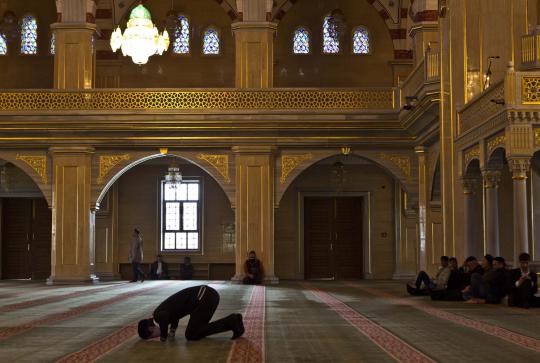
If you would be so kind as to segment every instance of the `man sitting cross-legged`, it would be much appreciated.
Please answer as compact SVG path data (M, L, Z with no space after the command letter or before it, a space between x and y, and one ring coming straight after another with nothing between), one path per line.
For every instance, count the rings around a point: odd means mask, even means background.
M428 294L434 290L441 290L446 288L451 271L448 265L449 263L449 256L440 256L441 265L434 279L430 278L428 274L424 271L420 271L414 284L411 283L407 284L407 291L412 295L421 295Z
M461 292L464 287L464 272L460 272L457 259L455 257L451 257L449 260L450 275L448 279L447 285L445 289L431 291L431 299L434 300L459 301L462 300Z
M530 270L529 264L530 260L530 255L527 253L523 253L519 255L519 261L520 267L510 271L510 281L511 283L508 301L509 306L514 306L526 308L533 307L538 305L537 299L535 295L538 289L536 273Z
M498 304L507 292L507 283L508 279L505 260L501 257L497 257L492 260L492 267L487 269L483 275L473 274L471 278L470 293L470 298L464 294L464 299L467 299L466 303L470 303L483 304L487 303Z
M159 337L162 342L166 341L168 336L172 338L175 334L180 319L187 315L191 315L185 333L186 340L199 340L207 336L228 331L233 331L232 340L240 337L244 332L244 328L241 314L231 314L224 318L211 322L210 321L219 303L220 298L218 293L214 288L204 285L187 288L182 290L169 297L158 306L154 312L152 318L141 320L138 325L138 334L143 340ZM169 324L171 329L168 334Z

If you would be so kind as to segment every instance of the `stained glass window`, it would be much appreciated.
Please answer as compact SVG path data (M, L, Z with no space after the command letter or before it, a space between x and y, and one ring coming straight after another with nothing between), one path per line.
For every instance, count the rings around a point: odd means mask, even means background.
M30 55L37 54L37 22L35 18L31 15L27 15L22 18L21 24L21 54Z
M306 28L300 27L295 30L293 38L293 54L310 54L310 35Z
M219 34L217 30L213 28L209 28L204 32L203 41L203 54L210 55L218 55L220 52L220 41Z
M7 53L7 43L4 35L2 34L0 34L0 55L6 55Z
M50 42L50 54L53 55L55 54L55 33L53 32L51 33Z
M369 54L370 51L369 36L368 30L362 27L357 27L353 33L353 46L352 46L354 54Z
M197 180L184 180L182 183L174 185L172 183L162 182L162 215L161 232L162 250L200 250L200 229L201 225L200 216L200 182Z
M190 29L189 20L185 16L181 15L178 18L179 22L179 26L177 26L175 31L174 38L173 49L173 53L180 54L189 54L190 50Z
M330 54L335 54L339 53L340 49L340 44L338 35L336 27L331 20L331 16L325 16L323 24L323 53Z

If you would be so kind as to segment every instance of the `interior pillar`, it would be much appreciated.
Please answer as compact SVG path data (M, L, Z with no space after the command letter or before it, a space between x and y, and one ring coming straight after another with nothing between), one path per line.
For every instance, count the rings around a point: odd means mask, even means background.
M498 195L501 172L498 170L482 170L484 194L485 196L485 211L486 245L485 253L495 256L500 256L499 218L499 210Z
M236 88L269 88L273 87L274 52L274 35L277 28L277 24L270 22L238 22L231 25L235 37L236 49Z
M55 35L54 77L54 88L59 89L88 89L94 87L95 54L93 37L96 30L96 25L89 23L53 23L51 28Z
M52 250L51 275L47 284L60 283L69 283L92 282L97 281L94 269L94 244L95 212L91 205L91 163L93 148L83 147L54 147L49 149L52 156L53 166L53 192L52 215Z
M509 166L512 173L513 185L513 210L514 216L513 220L514 226L514 264L516 263L519 254L524 252L529 253L528 233L527 182L527 173L530 168L530 157L526 158L517 158L509 159Z
M472 255L476 255L478 249L474 247L476 243L475 239L473 216L475 212L475 200L474 202L476 186L479 181L475 178L471 177L462 178L464 201L464 224L463 228L464 232L464 254L465 258Z
M427 164L426 148L421 146L414 149L418 157L418 169L419 173L418 178L419 193L418 206L418 229L419 233L418 240L418 266L419 270L424 271L426 270L428 264L427 260L426 245L426 238L427 232L426 230L428 206L427 208L429 189L427 185Z
M236 167L236 272L234 280L242 280L244 276L243 266L249 251L254 250L262 262L265 272L265 282L276 283L278 280L274 272L274 149L270 147L234 147Z

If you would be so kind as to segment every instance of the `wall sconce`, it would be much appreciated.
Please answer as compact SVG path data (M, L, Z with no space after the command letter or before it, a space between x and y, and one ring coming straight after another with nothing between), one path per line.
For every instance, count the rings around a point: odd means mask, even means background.
M467 70L467 100L470 100L480 93L480 71L475 69L473 70Z

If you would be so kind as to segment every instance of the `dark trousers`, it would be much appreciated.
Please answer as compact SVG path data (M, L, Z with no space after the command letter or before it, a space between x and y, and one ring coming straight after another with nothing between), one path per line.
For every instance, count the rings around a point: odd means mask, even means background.
M508 300L509 306L528 307L532 307L536 306L536 299L534 295L535 291L533 291L533 285L531 280L525 280L520 286L512 290L513 291L509 294L509 298Z
M261 275L255 274L254 273L253 278L251 278L247 276L243 279L243 284L252 285L262 284L262 279Z
M144 273L141 268L139 262L132 262L133 276L133 281L135 281L139 280L139 276L141 280L144 278Z
M191 314L185 333L186 340L199 340L207 336L232 330L236 318L234 314L231 314L224 318L211 322L210 321L214 314L220 299L218 292L212 288L207 286L206 290L197 307Z
M415 284L415 286L419 289L422 283L424 283L426 289L433 289L435 286L432 282L428 274L424 271L420 271L417 277Z

